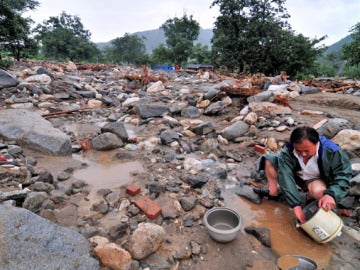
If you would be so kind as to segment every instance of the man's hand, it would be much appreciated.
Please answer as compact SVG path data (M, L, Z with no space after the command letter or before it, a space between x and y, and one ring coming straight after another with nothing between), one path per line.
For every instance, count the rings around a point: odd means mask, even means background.
M302 209L301 206L297 206L293 208L294 213L299 222L302 223L306 222L306 218L305 214Z
M326 211L332 210L335 206L336 204L334 198L332 196L325 194L326 195L322 196L318 202L318 207L320 207L324 209Z

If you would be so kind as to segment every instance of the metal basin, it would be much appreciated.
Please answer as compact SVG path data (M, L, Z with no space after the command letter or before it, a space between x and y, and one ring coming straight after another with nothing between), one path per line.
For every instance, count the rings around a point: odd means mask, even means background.
M238 214L233 210L229 208L223 207L216 207L207 211L204 216L204 222L210 236L215 240L221 243L229 242L235 239L239 231L242 224L242 220L239 214Z
M277 262L279 269L284 270L316 270L317 268L317 264L312 260L306 257L298 255L284 255L279 258Z

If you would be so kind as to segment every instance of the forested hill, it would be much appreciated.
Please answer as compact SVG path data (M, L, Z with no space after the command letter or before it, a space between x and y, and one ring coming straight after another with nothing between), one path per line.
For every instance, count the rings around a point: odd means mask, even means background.
M164 31L161 29L153 29L155 30L151 30L132 33L137 35L140 37L142 36L146 38L144 41L147 54L151 54L153 49L157 47L161 44L165 44L165 38ZM207 45L210 50L211 46L211 39L213 35L213 30L211 29L202 29L201 27L200 32L198 38L194 43L195 44L200 43L203 45ZM96 45L101 49L105 47L110 45L110 40L109 42L105 42L97 43Z
M343 38L339 41L329 46L325 52L324 51L324 56L325 56L332 53L336 53L340 51L343 45L344 45L352 41L352 39L351 35L349 35Z
M161 44L165 44L165 37L163 29L153 29L155 30L150 30L132 33L140 37L142 36L146 38L144 41L147 54L151 54L153 49L157 47ZM200 29L200 33L198 39L194 42L203 44L201 45L206 45L211 49L211 39L213 35L213 29ZM340 51L343 45L352 41L350 34L339 41L329 46L324 53L324 57L325 56L331 53L335 53ZM110 46L110 41L108 42L103 42L95 44L102 50L105 46Z

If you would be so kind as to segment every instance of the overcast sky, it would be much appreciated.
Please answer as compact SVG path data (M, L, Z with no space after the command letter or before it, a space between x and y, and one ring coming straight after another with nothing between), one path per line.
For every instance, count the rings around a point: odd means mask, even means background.
M101 0L39 0L40 6L35 10L24 14L30 16L36 23L41 23L46 20L51 16L59 16L63 10L70 15L76 15L80 17L85 29L91 31L91 40L94 42L107 42L117 37L121 37L126 33L132 33L141 31L157 29L168 19L176 17L181 17L185 14L189 16L193 14L193 19L199 22L200 26L205 29L212 28L219 13L217 6L210 8L212 0ZM330 45L338 41L349 34L350 28L360 21L360 0L287 0L285 6L288 10L290 17L289 22L296 33L300 33L309 38L319 38L325 35L329 36L324 42L325 45Z

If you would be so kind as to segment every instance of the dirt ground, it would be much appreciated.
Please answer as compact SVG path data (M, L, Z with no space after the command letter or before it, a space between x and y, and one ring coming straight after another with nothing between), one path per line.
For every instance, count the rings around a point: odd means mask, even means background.
M235 195L226 187L234 183L221 182L220 186L224 197L224 205L233 207L241 213L244 225L237 238L231 243L221 244L214 241L210 238L204 226L200 222L197 226L185 227L180 223L167 221L162 224L168 233L166 240L157 254L145 260L148 264L160 265L168 257L177 253L183 254L187 252L190 241L195 241L200 244L202 252L198 256L186 257L172 269L224 269L228 270L251 269L278 269L276 262L277 258L282 255L295 253L309 257L318 262L318 269L360 269L359 260L359 244L346 233L327 244L317 244L301 231L294 226L295 222L290 209L284 204L276 202L264 201L262 205L255 205ZM297 97L291 100L292 116L299 124L313 125L328 116L343 118L349 120L354 125L360 125L360 98L349 95L343 95L331 93L321 93ZM144 187L144 181L157 171L169 175L174 179L181 179L183 172L175 169L169 164L151 162L152 156L147 156L140 153L130 153L132 161L136 160L141 164L144 170L140 173L131 173L128 180ZM56 157L46 157L39 154L28 152L38 158L38 166L46 168L55 175L68 168L83 169L81 160L72 158ZM232 143L225 149L242 157L242 175L248 176L249 171L258 156L253 153L251 145L240 146L236 143ZM244 226L257 226L270 228L273 245L272 249L266 247L253 237L244 232ZM230 107L227 114L211 119L218 131L227 125L227 121L238 115L239 110L244 106L244 100L234 98L234 102ZM86 162L100 163L105 162L109 166L113 166L119 163L118 159L112 158L115 154L110 151L105 154L98 152L86 153L83 157ZM270 137L274 137L279 141L285 140L290 136L291 128L282 133L267 130L259 131L255 140ZM62 215L62 223L69 226L76 225L80 216L68 215ZM84 203L85 195L79 195L72 198L72 203L78 207ZM156 126L147 131L142 126L134 132L142 132L142 135L156 134ZM302 110L323 111L324 115L301 115ZM103 222L104 226L109 225L114 219ZM203 215L203 209L199 209L198 213L192 215ZM90 206L92 202L87 199L85 205ZM218 185L219 183L209 183L209 185ZM90 128L82 132L91 132ZM106 217L98 216L99 220ZM165 208L169 205L160 205Z

